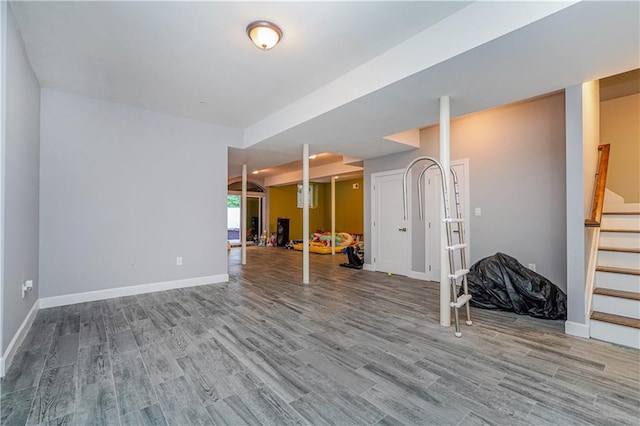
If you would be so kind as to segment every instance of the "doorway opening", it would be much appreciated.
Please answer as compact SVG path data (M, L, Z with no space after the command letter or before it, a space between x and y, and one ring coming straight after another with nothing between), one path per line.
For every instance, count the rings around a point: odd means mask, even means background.
M264 189L259 185L252 182L248 182L247 187L247 201L246 212L241 212L241 182L235 182L228 185L227 208L227 239L232 246L241 244L241 223L243 213L246 217L247 230L246 237L246 242L249 244L257 243L263 231L266 229L264 225L265 210L264 201Z
M247 196L247 209L246 213L247 223L247 230L246 239L247 243L257 243L258 240L263 230L262 221L262 197ZM228 195L227 200L227 233L228 239L231 244L240 244L241 215L241 195Z

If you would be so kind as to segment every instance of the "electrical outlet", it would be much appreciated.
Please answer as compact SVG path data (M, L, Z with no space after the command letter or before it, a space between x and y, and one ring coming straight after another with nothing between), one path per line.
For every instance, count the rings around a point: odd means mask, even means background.
M536 264L532 263L529 263L528 266L529 269L535 272L536 272Z
M482 212L480 207L476 207L475 210L475 216L481 216Z
M33 289L33 280L25 280L21 287L22 289L22 298L25 298L26 292L34 290Z
M176 265L178 266L182 266L183 264L183 258L180 256L176 258Z

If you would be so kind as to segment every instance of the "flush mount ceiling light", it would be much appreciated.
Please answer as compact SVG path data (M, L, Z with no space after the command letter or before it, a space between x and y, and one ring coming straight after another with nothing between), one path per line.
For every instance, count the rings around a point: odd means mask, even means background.
M257 47L263 50L268 50L274 47L279 42L282 37L282 32L280 28L272 22L266 21L253 21L247 27L247 33L250 38Z

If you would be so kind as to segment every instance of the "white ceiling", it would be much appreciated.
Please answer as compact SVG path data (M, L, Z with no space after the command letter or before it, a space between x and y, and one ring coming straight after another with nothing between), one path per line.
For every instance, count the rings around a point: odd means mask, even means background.
M246 149L230 149L229 176L237 176L243 161L253 170L287 163L301 156L301 143L310 143L314 152L329 152L361 158L370 158L413 148L384 139L386 135L437 123L439 96L450 95L454 117L557 90L579 83L640 67L640 2L503 2L370 2L18 2L13 5L35 73L44 87L244 129ZM283 27L283 41L271 51L263 52L254 47L245 34L246 24L255 19L269 19Z
M35 73L44 87L179 115L233 127L247 127L382 53L464 6L466 2L128 2L17 2L14 8ZM283 40L276 48L267 52L256 49L246 34L246 24L258 19L271 20L283 29Z

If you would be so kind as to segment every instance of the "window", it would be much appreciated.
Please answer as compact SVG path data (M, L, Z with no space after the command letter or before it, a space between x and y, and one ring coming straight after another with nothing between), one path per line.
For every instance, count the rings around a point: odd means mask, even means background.
M309 184L309 208L317 208L317 193L318 193L316 184ZM297 208L303 208L303 185L298 183L297 188Z

